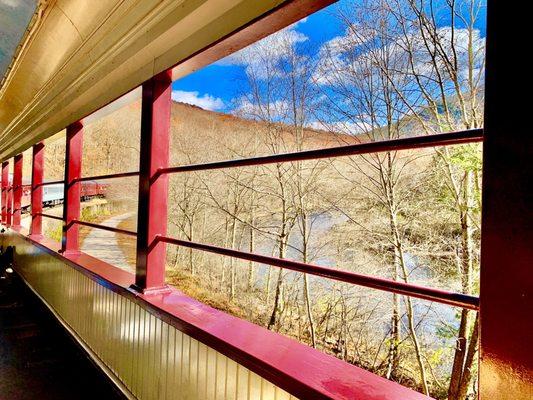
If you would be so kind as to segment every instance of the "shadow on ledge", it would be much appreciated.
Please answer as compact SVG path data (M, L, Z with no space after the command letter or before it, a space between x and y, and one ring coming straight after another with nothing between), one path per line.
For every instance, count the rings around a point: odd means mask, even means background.
M5 273L0 276L0 400L51 399L57 400L66 399L120 399L124 398L101 371L95 366L78 345L41 302L14 273Z

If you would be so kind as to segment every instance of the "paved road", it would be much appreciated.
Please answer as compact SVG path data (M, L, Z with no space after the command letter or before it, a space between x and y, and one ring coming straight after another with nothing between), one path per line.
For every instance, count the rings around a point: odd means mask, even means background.
M115 233L99 229L92 229L85 238L81 246L81 251L91 255L117 267L131 272L135 272L133 267L127 261L117 242L116 235ZM100 224L112 227L117 227L119 223L133 215L133 213L126 213L107 219Z

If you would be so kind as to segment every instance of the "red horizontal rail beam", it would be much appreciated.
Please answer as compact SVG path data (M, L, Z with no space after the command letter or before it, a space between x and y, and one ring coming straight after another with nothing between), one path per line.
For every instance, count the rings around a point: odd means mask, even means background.
M339 157L382 152L425 148L429 147L453 145L477 142L483 141L483 129L473 129L447 133L404 138L373 142L361 143L336 147L265 156L223 161L164 168L159 169L156 176L164 174L230 168L259 165Z
M42 213L36 213L32 215L34 215L48 218L58 220L63 221L63 217L53 215Z
M348 271L335 269L283 259L234 250L206 244L181 240L162 236L158 236L157 240L167 243L194 249L269 265L318 276L357 285L419 298L449 305L475 310L479 310L479 299L478 297L405 283L382 278L374 277L355 273Z
M118 228L111 227L103 225L77 220L73 220L72 222L76 224L98 229L106 230L111 232L128 235L131 236L137 236L136 232Z
M43 186L58 184L64 184L64 180L59 180L55 181L50 181L44 182L38 185L36 185L36 187Z
M92 176L83 177L75 179L76 182L92 181L97 180L101 180L117 178L122 178L138 176L140 172L136 171L134 172L130 172L111 174Z

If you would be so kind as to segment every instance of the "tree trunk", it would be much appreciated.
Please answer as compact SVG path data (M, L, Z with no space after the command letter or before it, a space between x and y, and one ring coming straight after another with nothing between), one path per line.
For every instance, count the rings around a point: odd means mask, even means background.
M249 252L254 254L255 246L255 231L254 226L255 220L254 220L253 213L250 221L249 244ZM248 265L247 288L248 291L252 291L254 287L254 264L251 260Z
M283 268L279 268L278 276L275 291L274 304L273 308L267 328L272 329L276 324L278 320L278 315L279 311L282 307L282 300L283 292L282 294L283 286Z
M421 347L418 338L415 327L414 312L411 299L409 296L405 296L409 333L414 347L416 360L419 368L420 376L423 392L427 395L429 395L429 388L427 382L427 374L423 360ZM408 284L408 273L401 240L397 225L396 215L393 208L391 208L391 224L394 242L394 252L395 262L397 262L402 272L404 282Z
M473 366L478 345L478 334L479 314L477 314L475 320L473 329L470 337L470 341L464 364L463 372L457 395L457 399L466 399L468 391L473 374Z
M267 276L265 286L265 302L268 303L270 295L270 287L272 271L272 266L268 266Z
M400 341L399 304L398 295L393 293L393 301L391 323L390 343L389 348L389 353L387 367L386 378L394 380L397 375L398 368L399 364L399 353L398 348ZM397 281L397 276L393 279Z
M303 290L304 302L308 320L309 324L309 329L311 340L312 347L316 349L316 340L314 318L313 319L312 307L309 284L308 276L305 272L303 275ZM300 216L301 218L302 249L302 262L307 264L308 260L308 230L307 232L308 226L307 220L308 218L307 213L302 211ZM301 194L300 196L301 207L303 211L303 201ZM301 179L299 175L297 179Z
M394 292L392 302L391 332L390 337L389 355L386 375L387 379L394 379L397 375L399 363L399 351L398 347L400 342L400 323L399 300L399 296ZM399 242L395 240L394 257L393 263L392 278L394 281L398 281L398 271L400 267L400 257L404 255L400 253ZM397 230L393 200L394 200L392 193L389 196L390 201L389 210L389 218L391 233L393 238L398 237ZM387 189L391 186L385 185Z
M309 323L309 327L311 339L312 348L316 348L316 338L314 321L312 311L312 307L310 298L309 287L308 276L305 272L303 275L304 287L304 300L306 308L307 315Z
M470 210L472 206L472 189L473 173L469 171L465 173L463 180L464 184L462 192L456 197L460 200L459 209L459 217L461 229L461 245L460 266L462 287L463 293L470 294L472 288L471 277L473 264L472 249L472 227L470 221ZM468 366L467 359L470 348L477 345L477 337L475 343L469 342L468 333L468 328L469 310L463 309L461 312L461 316L453 365L448 394L449 400L462 400L465 398L467 389L471 379L471 372L468 371L471 367L473 360ZM476 318L476 328L472 334L477 336L477 317ZM460 395L463 390L464 395ZM466 385L466 388L460 388Z
M276 324L278 320L278 313L282 307L283 293L283 268L279 268L275 291L274 304L270 319L267 328L272 329ZM282 235L279 242L279 258L285 258L286 246L286 238Z
M232 256L230 259L230 299L233 300L235 299L236 282L235 259ZM234 249L235 245L236 235L236 228L237 222L235 218L234 218L232 223L230 241L231 249Z
M287 208L287 198L283 174L280 164L276 164L277 176L277 184L279 185L281 202L281 216L280 227L278 235L278 255L280 259L284 259L286 254L286 250L289 238L289 224ZM280 267L276 284L274 302L272 313L267 328L271 329L275 326L278 320L278 314L282 308L283 294L283 268Z
M454 358L448 393L449 400L459 400L458 394L463 372L463 367L466 354L467 342L466 334L468 322L468 310L464 309L461 312L460 324L457 337Z
M195 276L195 268L193 260L193 249L189 249L189 265L191 273L191 275ZM189 240L193 242L194 236L194 219L191 219L189 229Z

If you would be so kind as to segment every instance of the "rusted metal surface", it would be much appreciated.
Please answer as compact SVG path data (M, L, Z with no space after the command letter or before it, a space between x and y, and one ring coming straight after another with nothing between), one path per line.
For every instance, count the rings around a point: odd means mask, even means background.
M523 83L524 75L518 72L510 60L517 55L515 47L509 44L515 42L514 27L529 23L527 13L517 13L504 1L488 0L485 126L485 139L483 147L483 184L480 285L480 399L485 400L529 400L533 398L533 278L533 250L532 175L533 143L530 129L523 125L523 120L511 116L528 116L530 111L528 102L516 101L517 90Z
M392 280L354 273L349 271L341 270L310 264L240 251L211 245L165 237L158 237L158 240L167 243L194 249L255 262L261 264L265 264L291 270L310 274L357 285L400 294L406 295L450 305L476 310L479 308L479 299L473 296L420 286Z
M171 71L165 71L142 85L142 93L141 133L140 154L139 189L137 235L136 288L142 291L157 290L165 287L166 244L155 240L158 235L166 235L167 227L168 175L157 175L157 171L168 166L170 141L171 87L172 82Z
M208 170L249 166L288 162L330 158L382 152L425 148L429 147L455 145L475 142L479 142L483 140L483 129L469 130L439 134L380 141L355 144L314 150L302 151L291 153L222 161L165 168L160 168L157 172L157 176L164 174Z
M20 226L21 220L21 215L22 185L23 161L23 154L19 154L14 157L14 164L13 187L13 226L17 227Z
M81 169L83 144L83 125L80 121L67 126L66 137L64 197L63 216L64 224L63 228L62 247L62 252L75 252L79 251L78 225L73 222L80 218L80 207L81 185L77 180L81 175Z
M54 249L60 245L47 239L29 239L22 228L0 236L1 245L11 244L17 247L15 269L63 321L69 324L74 333L128 394L140 399L169 399L177 397L195 399L250 399L279 400L299 398L310 399L420 400L428 397L256 325L211 308L172 288L166 293L143 295L127 289L133 275L82 253L58 254Z

